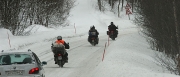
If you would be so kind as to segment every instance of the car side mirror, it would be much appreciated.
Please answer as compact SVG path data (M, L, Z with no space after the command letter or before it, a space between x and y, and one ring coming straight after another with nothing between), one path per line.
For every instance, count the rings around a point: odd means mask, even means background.
M47 62L45 61L40 62L42 63L42 67L44 65L47 65Z

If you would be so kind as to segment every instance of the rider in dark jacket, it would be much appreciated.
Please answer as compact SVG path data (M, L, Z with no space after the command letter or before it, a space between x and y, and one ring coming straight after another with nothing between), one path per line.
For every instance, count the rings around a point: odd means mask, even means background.
M89 32L88 41L91 42L91 39L89 38L95 37L97 40L97 45L99 41L98 34L99 36L99 32L96 30L94 25L90 28Z
M115 30L119 28L115 26L113 22L111 22L111 23L108 27L109 32L112 31L114 31L116 35L117 38L118 31L117 30Z

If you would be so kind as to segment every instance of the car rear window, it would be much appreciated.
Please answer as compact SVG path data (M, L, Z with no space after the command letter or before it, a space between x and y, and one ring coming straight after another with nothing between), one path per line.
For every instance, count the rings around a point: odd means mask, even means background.
M0 65L5 65L18 64L28 64L32 63L32 59L30 55L28 54L9 54L5 55L0 55Z

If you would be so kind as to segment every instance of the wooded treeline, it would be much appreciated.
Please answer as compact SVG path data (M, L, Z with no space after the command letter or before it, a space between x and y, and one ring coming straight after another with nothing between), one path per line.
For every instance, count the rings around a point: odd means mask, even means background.
M117 13L118 17L120 17L120 11L123 11L124 6L123 8L124 2L126 0L98 0L98 9L102 12L106 10L106 8L105 7L107 3L110 7L112 12L113 11L115 14ZM123 6L120 6L121 5Z
M73 7L74 1L72 0L0 0L0 27L3 28L9 29L12 33L14 35L24 35L22 34L24 30L24 29L30 25L35 24L44 25L42 26L48 27L48 25L52 24L59 25L63 23L66 19L69 13L69 10Z
M168 57L172 59L175 64L176 65L171 65L173 64L172 61L166 62L165 59L161 58L163 59L161 61L165 63L165 67L177 74L180 74L180 55L179 57L180 51L180 4L180 0L125 0L126 1L131 5L133 13L135 16L135 20L134 20L137 25L141 27L141 30L144 35L146 35L147 40L149 43L152 49L157 51L165 53ZM120 4L121 2L121 7L123 10L123 4L124 0L101 0L102 1L108 1L112 9L113 8L114 8L113 4ZM119 6L118 9L119 11Z
M119 17L120 17L120 13L124 10L127 3L131 4L130 7L131 5L131 10L129 11L133 12L134 8L134 5L139 1L137 0L96 0L98 1L97 5L98 3L98 9L102 12L104 12L107 8L104 7L106 6L110 6L112 12L118 16Z
M178 58L177 58L180 53L180 24L179 20L180 22L180 0L139 0L136 6L137 9L135 10L139 13L136 16L136 24L137 24L143 28L142 32L147 36L147 39L153 49L157 51L163 52L171 58L173 59L177 66L179 66L180 62L179 64L180 59ZM180 72L179 67L175 67L177 68L171 68L171 70Z

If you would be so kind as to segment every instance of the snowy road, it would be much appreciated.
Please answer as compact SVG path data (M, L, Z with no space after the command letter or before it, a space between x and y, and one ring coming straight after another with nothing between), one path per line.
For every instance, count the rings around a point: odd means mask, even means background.
M105 46L106 45L104 44L108 42L108 38L107 36L104 30L104 32L100 32L100 37L99 35L100 40L99 44L96 46L91 46L87 41L87 35L78 35L78 33L75 37L74 35L62 38L66 41L70 43L70 49L68 49L69 59L69 63L66 63L62 69L58 65L54 64L53 55L50 48L53 41L52 38L40 41L38 41L31 43L27 43L23 46L17 49L21 50L25 50L30 49L37 54L41 61L46 61L49 63L45 66L44 66L46 77L180 77L171 74L165 69L158 65L157 64L156 60L154 58L155 56L153 51L149 49L149 46L144 39L140 36L138 30L134 27L130 27L132 28L120 29L119 31L119 35L115 42L110 39L110 43L109 46L107 45L104 61L102 61L103 54ZM38 37L37 40L39 39Z
M22 49L30 49L37 54L41 61L46 61L49 63L45 66L44 66L46 77L112 77L143 77L171 77L171 74L162 73L161 71L166 71L166 70L156 64L156 61L152 58L154 57L154 53L146 48L149 46L143 40L141 36L139 36L137 28L133 27L129 28L119 30L119 35L115 42L110 39L109 43L110 43L108 47L108 38L105 32L100 32L99 40L100 39L98 46L93 46L88 43L87 39L88 35L78 35L70 37L64 37L63 39L70 44L70 49L67 50L67 51L69 55L69 62L65 64L63 68L60 68L58 65L54 64L53 55L50 48L51 44L53 40L41 42L34 43L21 48ZM102 61L104 49L105 47L105 43L107 43L106 52L105 54L104 61Z
M63 68L59 68L58 65L55 65L53 60L49 61L47 66L45 66L45 69L47 73L46 74L47 77L49 77L55 74L57 75L57 77L61 76L64 77L86 77L86 75L90 73L93 68L95 68L101 60L104 46L103 44L106 42L106 39L100 39L101 41L98 46L92 46L88 43L86 39L80 39L82 40L77 40L74 42L70 42L71 49L68 50L69 56L69 63L65 64Z
M93 70L97 67L100 62L102 62L103 52L104 52L105 44L108 40L107 35L103 35L99 36L100 43L96 46L93 46L89 44L87 40L87 36L76 37L72 38L64 38L65 40L66 41L70 43L70 49L67 50L67 51L69 55L69 62L65 64L63 68L60 68L58 65L54 64L53 55L50 48L52 41L46 42L48 41L34 44L27 47L22 48L25 49L29 48L30 49L37 54L41 61L47 61L48 63L44 68L46 73L46 77L56 76L58 77L62 76L63 77L90 77L92 76L94 71ZM114 41L113 42L110 38L110 43L113 43ZM122 37L120 36L120 34L118 38Z
M76 40L72 40L66 41L70 43L70 49L67 50L67 51L69 55L69 62L65 64L63 68L60 68L58 65L54 64L53 53L52 53L50 48L51 44L51 42L38 43L35 45L29 46L28 48L35 52L39 57L41 61L47 61L48 63L44 68L46 73L46 77L50 77L56 75L54 76L60 77L58 76L67 77L86 77L92 75L92 70L97 67L99 63L102 62L103 52L104 52L105 44L107 41L108 40L107 35L104 35L99 37L100 41L98 45L97 46L93 46L89 44L87 40L87 36L78 37L72 38ZM68 40L68 38L63 38L66 40ZM71 37L70 39L72 39Z

